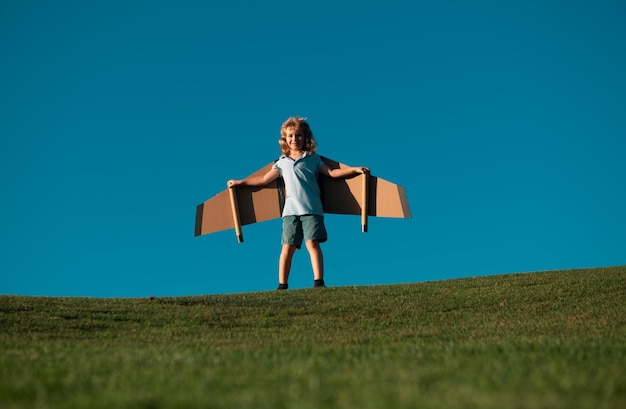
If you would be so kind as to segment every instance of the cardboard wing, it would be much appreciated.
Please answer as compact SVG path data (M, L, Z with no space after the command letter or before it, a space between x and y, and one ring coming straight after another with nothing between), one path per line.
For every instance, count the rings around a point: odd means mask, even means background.
M267 185L258 187L248 186L239 186L227 189L197 206L196 215L195 236L207 234L234 228L239 242L244 241L240 226L280 218L284 204L285 190L281 177ZM367 216L406 218L411 217L407 196L403 187L368 174L360 174L346 179L337 179L321 176L319 181L322 194L322 202L326 213L361 215L362 231L367 231ZM344 168L344 164L322 157L323 161L331 168ZM249 176L263 175L271 169L273 163L270 163Z

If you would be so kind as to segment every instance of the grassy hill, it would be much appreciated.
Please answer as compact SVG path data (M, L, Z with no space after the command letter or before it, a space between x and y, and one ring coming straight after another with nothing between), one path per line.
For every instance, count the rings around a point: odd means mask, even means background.
M5 408L433 408L626 408L626 267L605 268L505 275L391 286L349 287L193 297L138 299L48 298L0 296L0 407Z

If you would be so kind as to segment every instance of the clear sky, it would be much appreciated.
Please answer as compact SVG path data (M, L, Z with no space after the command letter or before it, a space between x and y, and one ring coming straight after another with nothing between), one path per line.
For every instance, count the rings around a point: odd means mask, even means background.
M239 245L232 230L194 238L195 206L223 190L229 178L242 178L278 157L279 126L289 115L307 116L322 154L347 164L369 166L373 174L406 187L413 219L370 218L369 233L361 233L359 216L326 215L330 239L323 245L328 286L410 283L459 277L626 264L626 4L623 0L577 1L352 1L330 0L300 1L28 1L2 1L0 16L0 294L114 297L172 296L273 290L276 286L281 224L279 219L243 227L245 242ZM289 288L310 288L313 280L306 250L296 253Z

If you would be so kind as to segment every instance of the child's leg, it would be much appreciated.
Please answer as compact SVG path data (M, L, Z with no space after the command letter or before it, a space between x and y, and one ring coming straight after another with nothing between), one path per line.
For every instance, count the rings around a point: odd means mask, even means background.
M279 260L279 284L287 284L291 267L292 261L293 256L297 248L295 245L283 244L282 249Z
M306 240L306 246L310 256L311 262L312 267L314 275L314 280L324 280L324 265L322 249L318 240Z

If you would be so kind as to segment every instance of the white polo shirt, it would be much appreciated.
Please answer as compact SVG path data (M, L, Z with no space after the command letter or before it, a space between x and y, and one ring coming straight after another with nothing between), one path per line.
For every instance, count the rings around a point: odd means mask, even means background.
M285 205L283 211L282 216L298 216L311 214L318 215L323 215L323 209L318 182L319 169L322 163L321 157L315 153L311 154L305 153L295 161L286 155L281 156L274 164L273 168L279 170L280 174L284 178L286 192Z

